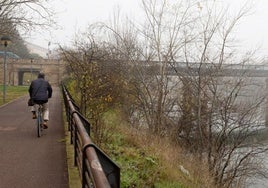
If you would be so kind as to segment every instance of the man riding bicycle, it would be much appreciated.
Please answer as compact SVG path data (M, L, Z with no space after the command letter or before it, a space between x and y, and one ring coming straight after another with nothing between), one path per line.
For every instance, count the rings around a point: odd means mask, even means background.
M32 98L34 102L34 106L31 107L31 110L33 114L33 119L36 119L36 112L39 104L41 104L43 106L44 114L43 113L44 121L43 125L44 129L47 129L48 127L47 123L49 119L49 112L48 99L52 97L52 88L48 81L45 80L45 76L44 73L39 73L37 79L32 81L30 86L28 90L30 97L31 98Z

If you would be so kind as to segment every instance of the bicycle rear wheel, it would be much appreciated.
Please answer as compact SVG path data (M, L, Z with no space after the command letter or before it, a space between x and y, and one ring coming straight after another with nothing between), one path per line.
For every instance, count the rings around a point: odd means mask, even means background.
M40 137L42 133L42 126L41 128L42 124L42 117L40 113L41 112L38 112L37 123L37 136Z

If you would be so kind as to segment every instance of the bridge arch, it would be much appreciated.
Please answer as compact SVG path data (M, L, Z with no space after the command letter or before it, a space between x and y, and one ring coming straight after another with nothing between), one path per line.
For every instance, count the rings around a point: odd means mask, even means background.
M65 62L60 60L54 59L33 59L35 60L27 59L12 59L8 58L7 61L7 79L6 77L7 84L12 85L24 85L24 84L28 85L28 82L32 80L37 78L37 74L40 72L44 72L46 76L46 80L48 80L49 81L51 85L58 85L61 81L67 74L65 67ZM3 84L4 77L4 73L3 69L4 59L0 57L0 84Z
M41 71L41 69L25 68L20 68L22 69L18 69L18 85L25 85L24 82L24 77L25 73L30 73L31 75L31 79L28 81L35 79L37 76Z

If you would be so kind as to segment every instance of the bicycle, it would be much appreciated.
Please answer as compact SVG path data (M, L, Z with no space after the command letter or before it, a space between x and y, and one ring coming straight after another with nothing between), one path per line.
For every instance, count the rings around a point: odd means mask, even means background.
M36 121L37 127L37 135L39 138L42 134L43 128L43 108L42 104L38 104L37 117Z

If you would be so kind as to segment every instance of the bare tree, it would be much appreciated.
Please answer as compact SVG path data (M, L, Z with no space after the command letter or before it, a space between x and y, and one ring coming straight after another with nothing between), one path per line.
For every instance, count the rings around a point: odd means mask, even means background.
M209 11L202 12L194 24L188 24L189 32L187 32L186 38L191 38L190 42L184 43L184 61L186 64L187 71L182 73L176 70L176 72L182 79L184 86L184 90L191 92L184 94L184 105L180 105L183 113L181 117L184 121L179 121L179 138L186 138L189 148L193 147L193 151L197 151L202 160L205 154L211 172L217 186L231 187L242 177L252 175L252 172L256 171L258 163L254 158L267 150L261 143L254 143L245 149L245 141L248 141L250 131L256 128L256 122L259 117L260 110L263 106L265 101L266 93L263 89L263 85L258 87L258 82L254 82L246 76L244 71L239 75L234 75L237 79L222 78L221 76L231 63L240 64L243 69L247 64L253 62L251 56L245 56L241 61L234 56L235 52L232 46L235 44L231 34L240 19L250 12L246 4L241 11L232 19L226 17L227 9L219 9L218 3L209 3L203 7ZM243 95L250 90L253 85L258 89L260 94L252 93L245 96ZM187 134L182 134L181 130L187 132ZM172 67L176 67L175 61ZM188 122L185 126L185 120ZM187 36L190 32L190 37ZM186 84L191 86L185 86Z
M142 27L137 26L132 22L122 24L102 25L106 30L110 31L109 44L114 46L116 52L122 55L124 63L129 67L125 79L128 80L130 90L129 92L136 97L135 103L132 107L137 110L128 109L135 114L134 119L139 119L146 123L142 123L142 126L148 126L149 130L158 134L164 135L167 129L166 125L169 121L167 114L172 110L175 104L174 97L170 97L172 88L176 88L179 83L175 83L167 75L167 67L169 62L173 60L185 43L184 39L181 37L184 31L184 27L186 23L190 23L194 21L192 16L193 12L190 8L193 4L180 2L181 8L177 9L173 9L169 4L168 1L163 1L159 4L154 1L142 1L146 18L148 22ZM169 15L174 15L174 19L170 19ZM115 23L119 23L117 20Z
M133 105L136 110L133 115L139 117L142 127L148 126L149 130L162 135L173 134L179 143L187 146L191 152L198 154L201 160L205 159L217 186L230 187L246 176L250 176L257 168L257 161L251 160L268 149L260 143L245 145L250 137L250 132L260 125L256 123L260 116L260 112L265 101L266 92L255 82L250 79L246 71L230 79L223 77L230 64L240 64L241 70L253 62L254 56L250 53L241 58L236 56L236 42L232 34L240 20L250 13L250 4L245 4L236 15L229 15L228 9L217 2L205 1L181 1L176 4L170 4L168 0L156 1L142 1L147 23L142 29L134 24L130 25L137 43L129 48L131 43L124 30L119 30L114 27L107 27L115 36L118 45L114 45L118 52L125 53L124 57L130 62L129 67L132 67L133 74L129 74L129 85L132 85L132 93L136 99ZM253 88L252 86L258 88L261 95L251 94L243 95ZM139 61L131 57L128 48L138 54ZM148 73L144 70L154 70ZM168 75L175 74L177 78Z
M20 0L2 0L0 3L0 23L1 27L0 31L2 35L8 35L12 34L12 30L15 28L22 32L30 32L34 29L38 27L42 28L51 26L56 24L53 20L53 15L54 13L47 0Z
M111 52L111 48L91 34L91 31L84 33L80 39L78 36L74 44L74 49L69 49L61 47L62 58L66 61L69 69L74 79L77 86L76 92L78 95L77 99L80 105L80 110L83 114L86 117L90 120L94 141L99 144L103 144L109 138L110 131L108 131L103 119L103 115L112 107L116 108L116 106L121 104L122 97L122 93L124 93L124 80L121 76L120 67L118 63L112 59Z
M75 73L79 81L87 77L86 84L99 79L105 75L98 76L92 79L92 75L88 76L90 68L86 62L90 61L84 61L82 66L75 64L84 56L89 48L93 52L105 50L106 57L112 62L116 62L120 70L121 86L124 86L124 92L121 96L125 97L128 106L127 110L131 120L135 119L141 127L157 134L173 137L179 145L187 147L188 152L199 156L200 160L205 161L217 187L230 187L241 184L243 180L259 170L257 156L266 151L267 147L263 146L261 142L251 142L253 130L257 130L260 126L261 114L264 107L266 94L264 87L264 83L251 77L247 69L248 64L254 62L254 54L248 53L241 58L236 56L236 43L233 33L235 27L243 17L250 13L250 4L246 4L236 15L229 15L228 9L222 6L216 1L194 1L182 0L173 4L166 0L152 0L148 1L142 0L146 21L143 26L138 25L131 21L126 24L120 24L120 20L115 20L113 24L99 24L89 30L93 35L94 40L87 41L83 44L89 44L76 59L72 70L82 69ZM241 71L231 77L224 76L232 64L240 65ZM83 85L83 88L94 87L96 93L104 91L93 85ZM90 48L91 44L101 44L102 48ZM86 57L92 60L93 56ZM91 74L98 73L92 70ZM108 78L105 83L109 82Z

